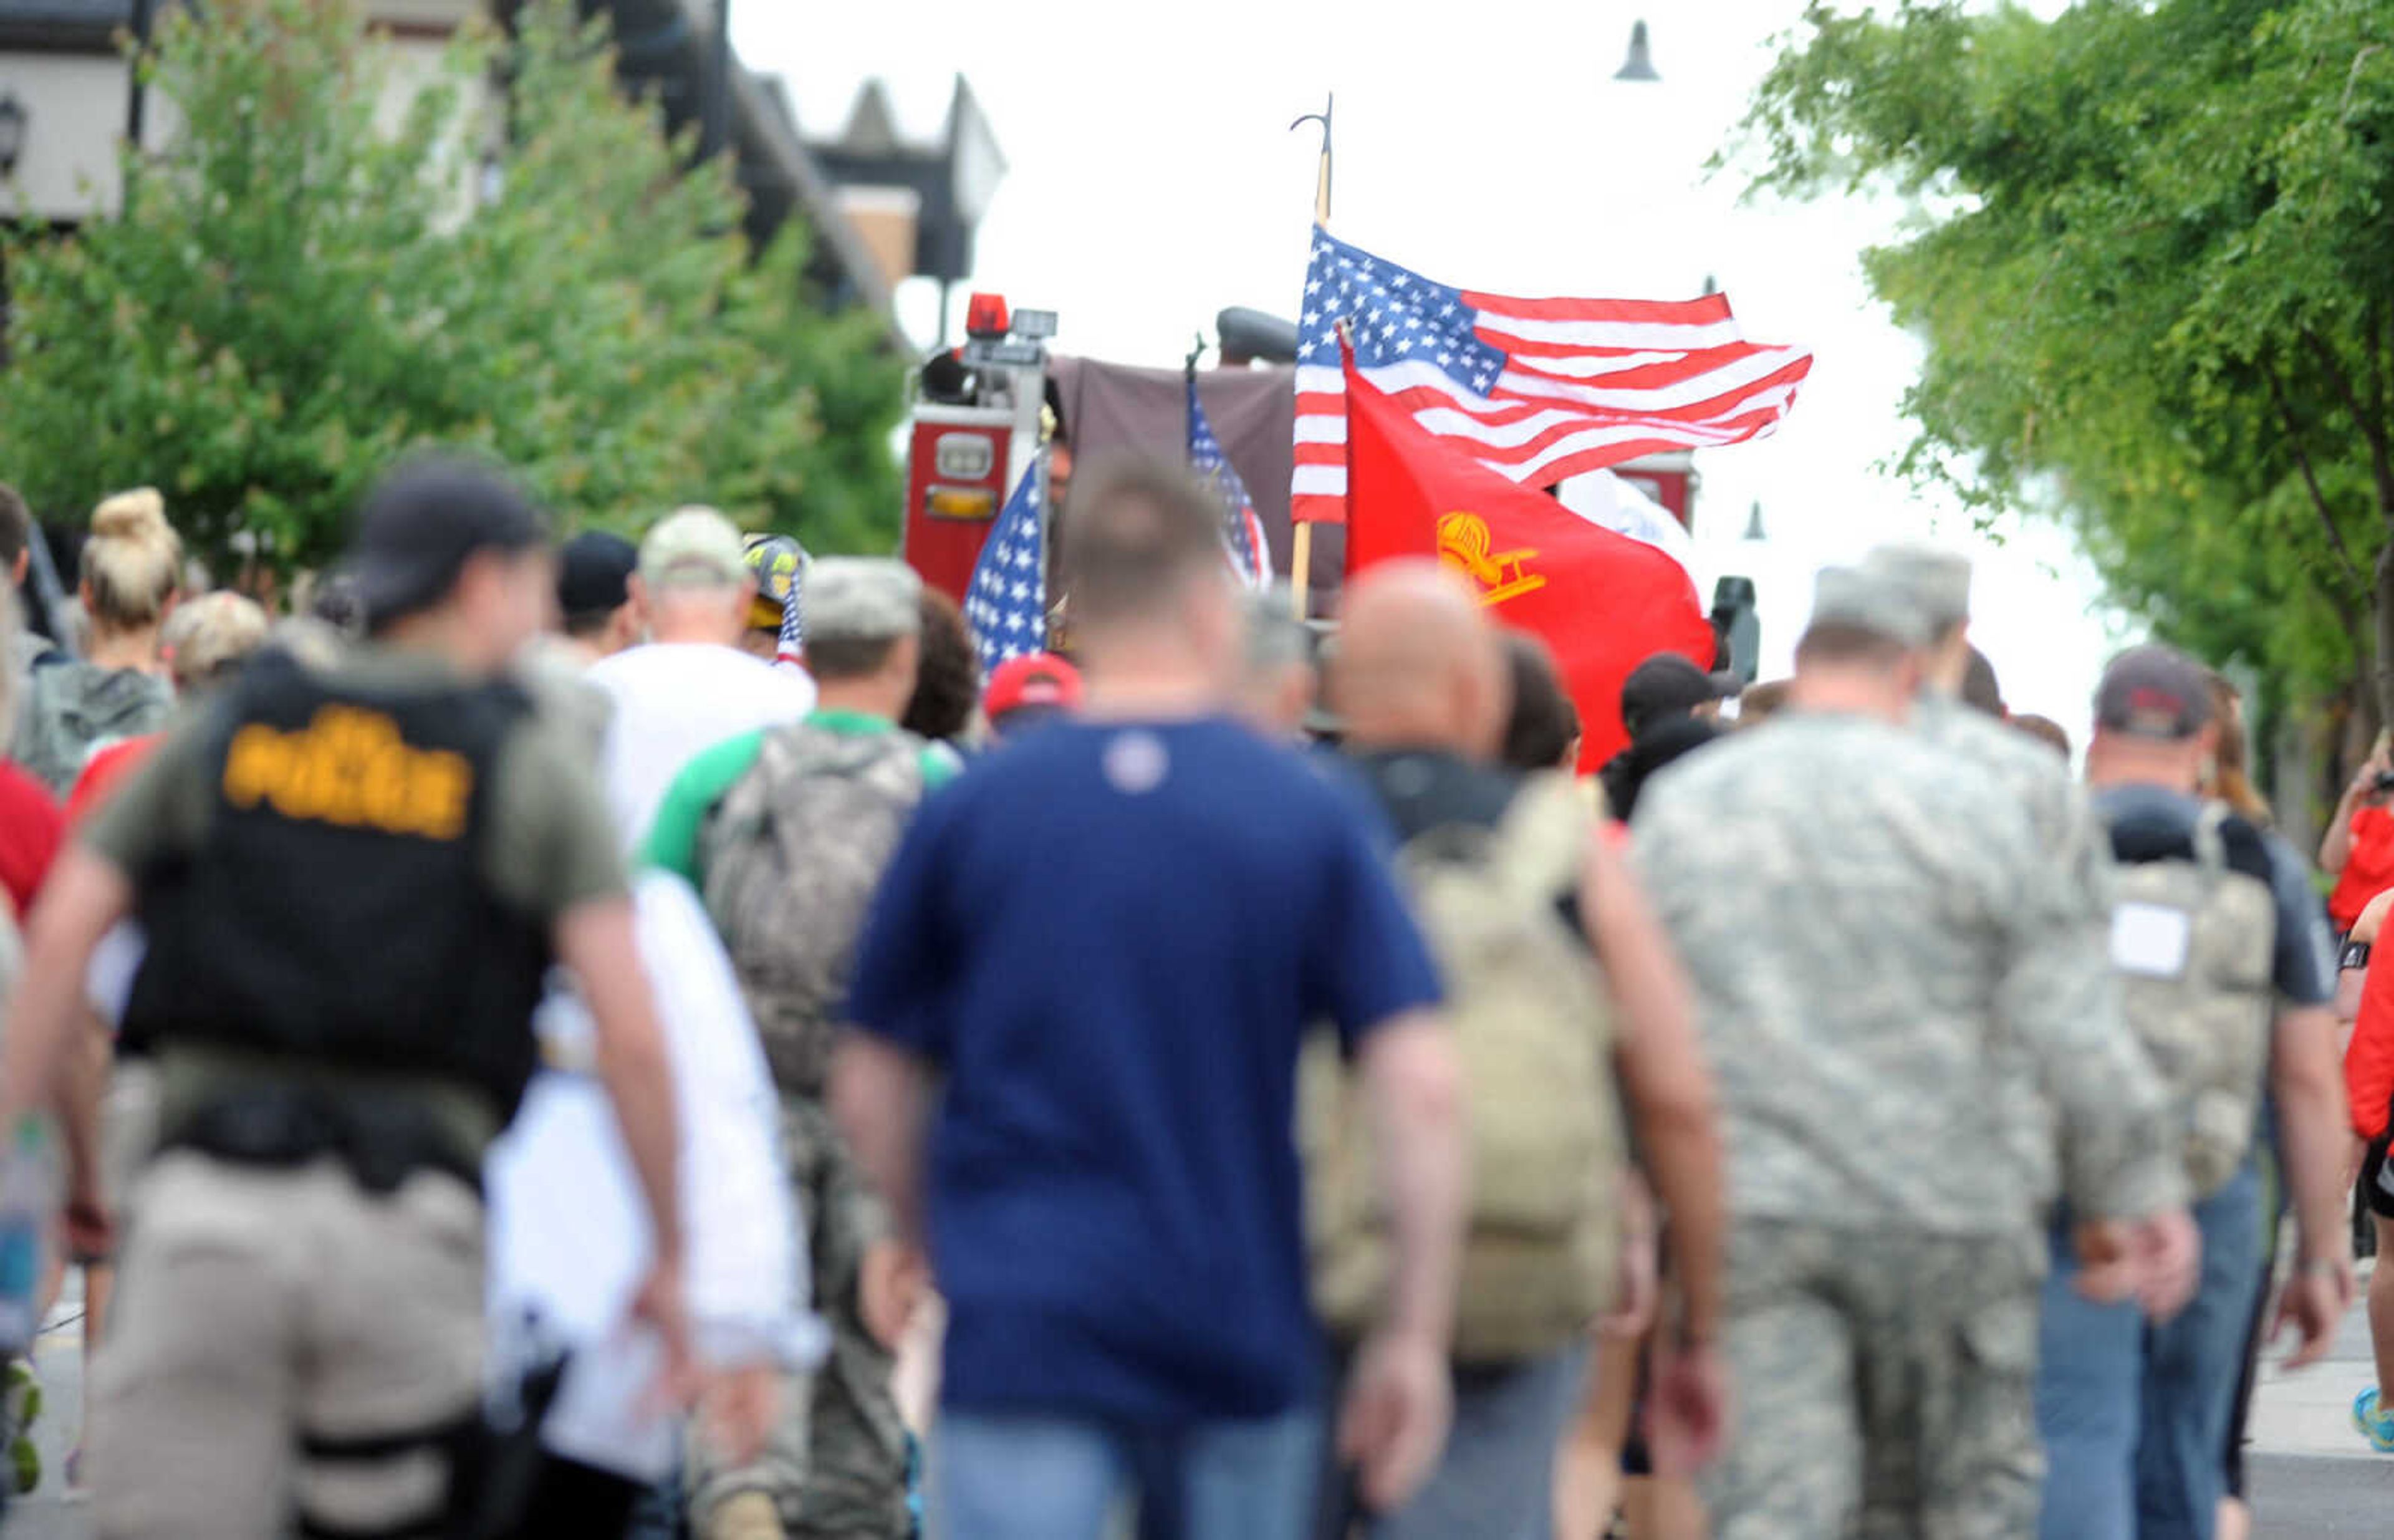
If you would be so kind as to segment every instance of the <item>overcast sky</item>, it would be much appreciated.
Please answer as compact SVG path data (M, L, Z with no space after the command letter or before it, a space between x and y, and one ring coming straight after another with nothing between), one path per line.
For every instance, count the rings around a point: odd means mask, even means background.
M1244 304L1291 315L1303 278L1318 138L1287 125L1337 93L1335 229L1345 238L1447 283L1521 294L1684 298L1716 277L1752 339L1809 347L1817 364L1796 410L1774 440L1701 454L1696 531L1700 582L1740 572L1760 585L1766 675L1782 672L1807 608L1811 573L1892 535L1932 536L1979 559L1978 638L1996 663L2015 709L2054 715L2083 740L2093 682L2104 656L2136 629L2100 607L2098 586L2058 529L2010 521L1987 541L1954 509L1922 498L1879 469L1911 437L1900 405L1919 351L1866 296L1857 255L1892 231L1899 210L1862 202L1741 205L1739 176L1704 177L1803 0L1503 0L1413 18L1382 7L1231 0L1187 8L1063 0L1029 7L931 0L878 7L734 0L734 37L750 67L783 74L809 135L835 135L864 78L887 80L906 134L936 139L956 70L967 74L1011 166L980 233L977 284L1061 313L1060 350L1171 367L1223 305ZM1634 20L1649 20L1660 84L1615 83ZM936 319L927 283L901 290L901 319L927 343ZM1756 500L1769 538L1758 546L1741 539Z

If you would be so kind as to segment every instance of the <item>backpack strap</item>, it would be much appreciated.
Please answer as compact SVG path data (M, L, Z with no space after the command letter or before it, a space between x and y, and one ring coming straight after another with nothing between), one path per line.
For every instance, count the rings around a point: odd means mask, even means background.
M2230 810L2224 803L2206 800L2191 832L2195 858L2206 875L2216 878L2227 870L2227 852L2225 832Z
M1497 830L1495 855L1499 867L1527 896L1541 902L1554 902L1576 895L1583 881L1594 819L1572 778L1559 771L1542 771L1530 776L1520 784Z

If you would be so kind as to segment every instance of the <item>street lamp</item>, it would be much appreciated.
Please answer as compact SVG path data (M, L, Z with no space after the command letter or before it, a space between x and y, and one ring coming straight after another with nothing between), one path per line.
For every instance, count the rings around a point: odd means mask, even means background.
M1632 82L1656 82L1662 79L1652 64L1648 25L1642 19L1634 23L1626 61L1613 78L1618 81Z
M21 156L29 116L26 109L17 97L11 94L0 97L0 177L12 176Z

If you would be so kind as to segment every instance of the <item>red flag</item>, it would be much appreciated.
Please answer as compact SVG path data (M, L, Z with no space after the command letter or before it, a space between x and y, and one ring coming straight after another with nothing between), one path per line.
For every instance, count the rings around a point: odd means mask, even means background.
M1628 743L1620 717L1620 690L1629 671L1659 652L1676 652L1708 668L1714 656L1714 635L1683 568L1663 550L1589 523L1540 492L1516 484L1419 428L1409 411L1361 378L1349 362L1347 374L1350 498L1347 558L1349 575L1390 558L1434 555L1467 578L1496 622L1537 635L1553 650L1583 723L1581 769L1591 771Z

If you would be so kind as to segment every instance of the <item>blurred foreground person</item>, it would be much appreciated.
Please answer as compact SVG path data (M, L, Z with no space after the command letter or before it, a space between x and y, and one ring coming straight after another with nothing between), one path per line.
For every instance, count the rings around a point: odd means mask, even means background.
M558 620L571 654L585 666L626 650L641 641L644 620L630 590L630 580L638 564L638 549L621 536L606 531L586 531L565 542L559 553Z
M919 595L919 652L916 685L899 723L904 730L941 748L952 757L955 768L961 769L968 750L975 746L982 682L978 649L966 618L955 601L939 589L925 585Z
M1709 1079L1692 1029L1686 983L1637 886L1567 772L1517 773L1491 763L1507 718L1503 643L1471 594L1434 561L1384 563L1352 584L1345 599L1336 687L1351 754L1403 843L1399 862L1440 965L1471 1102L1472 1184L1454 1360L1455 1423L1438 1470L1413 1501L1372 1528L1376 1540L1429 1540L1462 1534L1535 1540L1548 1530L1555 1451L1587 1375L1589 1329L1615 1296L1622 1262L1623 1145L1616 1110L1624 1106L1671 1220L1680 1309L1657 1369L1655 1441L1670 1468L1692 1468L1716 1452L1728 1413L1717 1343L1722 1192ZM1317 1296L1326 1319L1350 1342L1371 1326L1386 1266L1358 1118L1339 1115L1337 1076L1309 1059L1306 1108L1323 1127L1310 1165Z
M739 642L741 649L768 663L794 665L803 646L801 580L812 559L800 544L790 536L776 534L752 534L744 537L746 562L755 586L744 631Z
M1661 769L1718 739L1722 731L1717 722L1721 702L1738 696L1738 687L1730 676L1709 674L1683 656L1665 652L1647 659L1630 673L1621 691L1621 710L1631 742L1598 772L1613 817L1630 822L1646 781Z
M271 623L263 609L246 597L222 589L179 604L165 625L162 639L172 657L172 677L178 698L189 704L230 683L267 639ZM155 731L118 741L92 753L76 780L67 802L68 822L76 824L108 794L121 777L146 758L163 735Z
M2054 966L2078 920L2016 799L1966 760L1929 745L1909 728L1929 626L1903 590L1877 573L1823 571L1784 716L1712 747L1651 788L1633 836L1638 867L1696 987L1700 1023L1718 1077L1730 1164L1726 1353L1741 1402L1738 1431L1706 1492L1719 1540L1822 1540L1850 1534L2020 1538L2034 1533L2040 1491L2032 1412L2043 1194L1999 1153L2009 1140L1990 1043L2016 1033L2060 1097L2064 1137L2113 1155L2144 1125L2073 1081L2106 1010L2102 972Z
M1220 504L1177 469L1132 462L1085 477L1065 517L1073 624L1092 678L1084 717L1050 724L982 762L917 815L883 885L862 943L834 1106L905 1236L927 1235L950 1321L931 1470L931 1534L960 1540L1097 1540L1138 1466L1171 1465L1178 1480L1145 1499L1171 1506L1190 1540L1295 1540L1306 1533L1325 1445L1319 1342L1308 1297L1293 1101L1298 1046L1307 1030L1327 1020L1353 1050L1379 1133L1393 1256L1380 1324L1357 1355L1336 1444L1371 1507L1397 1509L1434 1466L1446 1430L1456 1244L1465 1178L1457 1069L1428 956L1349 794L1230 717L1243 638L1239 608L1220 555Z
M797 721L814 706L815 688L803 670L773 667L741 647L757 590L736 528L714 509L691 507L666 515L645 536L627 592L650 640L598 662L585 677L612 702L600 763L610 804L628 850L646 836L667 788L694 756L743 731Z
M1070 661L1052 653L1040 652L1006 660L990 675L983 707L994 737L1003 741L1030 731L1051 719L1076 714L1084 704L1085 687L1081 673Z
M90 628L86 656L46 655L30 673L11 740L11 757L63 797L95 748L164 727L174 699L160 646L160 632L177 599L181 579L182 545L166 520L159 493L144 488L112 496L96 507L82 555L79 597Z
M373 634L368 645L322 672L272 651L165 740L79 834L35 919L28 975L6 1048L0 1118L63 1103L69 1238L78 1252L105 1252L92 1086L60 1091L92 949L117 919L138 914L150 943L125 1014L125 1035L157 1056L164 1088L158 1154L133 1185L117 1322L90 1386L96 1530L114 1539L433 1533L476 1510L471 1439L481 1383L483 1215L476 1188L483 1150L511 1116L535 1058L530 1016L552 958L572 968L596 1020L596 1065L622 1121L656 1234L678 1236L671 1082L635 952L623 874L585 756L551 735L501 673L546 616L553 576L542 518L513 490L479 469L429 462L398 473L365 506L352 558ZM677 1248L666 1248L639 1291L639 1310L662 1328L670 1381L685 1357Z
M1319 679L1313 659L1313 640L1308 625L1294 615L1288 589L1281 586L1245 594L1243 600L1245 624L1245 646L1237 691L1239 714L1265 736L1298 743L1304 742L1306 725L1317 707Z
M1526 773L1552 770L1575 774L1582 733L1578 713L1563 687L1550 651L1541 639L1525 632L1506 631L1502 635L1508 678L1509 713L1498 751L1498 761L1508 769Z
M2126 995L2128 1018L2159 1065L2202 1244L2200 1285L2183 1311L2150 1325L2132 1312L2078 1302L2062 1327L2049 1306L2039 1419L2053 1453L2045 1535L2211 1540L2223 1491L2226 1440L2257 1293L2267 1278L2256 1132L2266 1085L2302 1244L2277 1317L2302 1334L2292 1367L2323 1353L2354 1291L2340 1159L2347 1142L2331 1012L2334 970L2312 895L2280 879L2262 830L2199 792L2219 736L2208 678L2201 665L2168 648L2146 645L2113 659L2099 686L2086 775L2118 863L2111 950Z
M703 895L756 1023L777 1092L790 1201L806 1223L813 1299L832 1327L831 1357L816 1375L785 1382L783 1415L763 1449L742 1460L702 1453L691 1469L691 1514L706 1540L903 1540L910 1528L905 1481L910 1451L893 1392L894 1354L922 1285L920 1257L891 1234L883 1209L830 1118L823 1093L857 941L872 894L918 803L954 774L952 756L896 725L917 685L921 580L898 560L825 557L809 565L801 584L820 704L804 720L735 736L694 758L666 796L652 831L649 860L688 877Z

